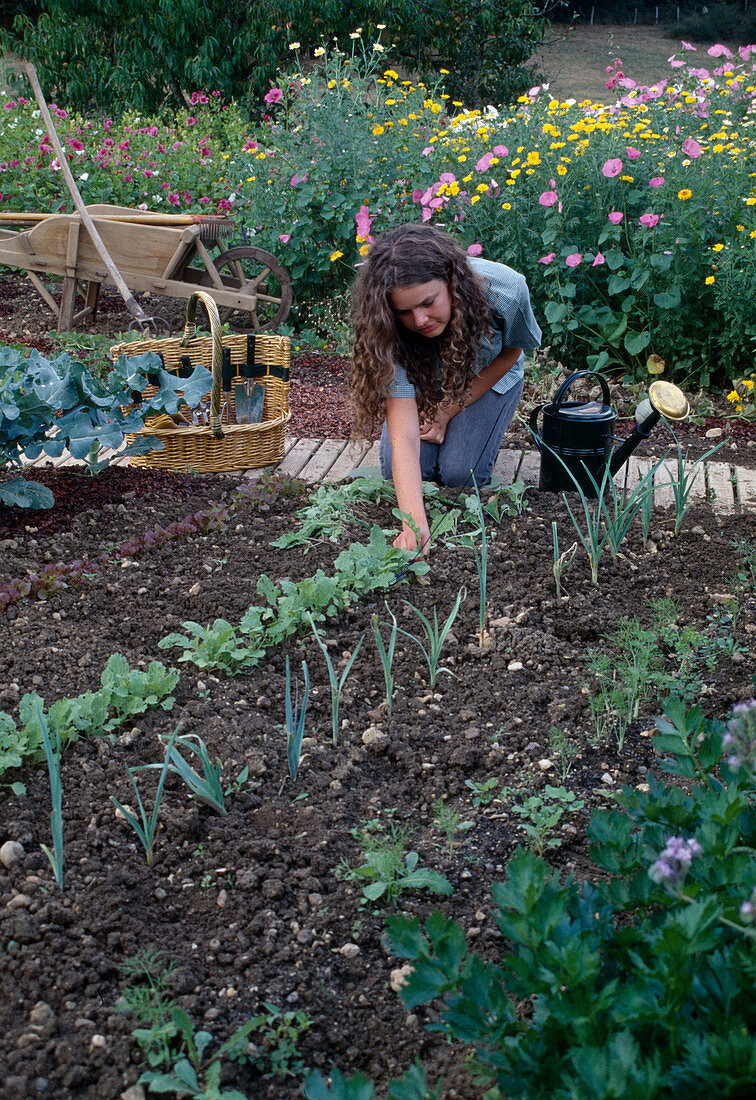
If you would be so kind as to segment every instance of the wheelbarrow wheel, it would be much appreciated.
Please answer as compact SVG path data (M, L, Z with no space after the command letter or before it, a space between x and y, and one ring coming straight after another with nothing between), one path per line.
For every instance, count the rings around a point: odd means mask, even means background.
M286 320L291 309L293 298L290 276L285 268L281 266L273 255L256 247L240 246L222 253L214 259L214 265L224 286L238 290L254 299L256 304L251 310L229 307L219 307L220 320L240 332L253 332L275 329ZM210 274L206 272L201 279L201 284L211 289L214 285Z

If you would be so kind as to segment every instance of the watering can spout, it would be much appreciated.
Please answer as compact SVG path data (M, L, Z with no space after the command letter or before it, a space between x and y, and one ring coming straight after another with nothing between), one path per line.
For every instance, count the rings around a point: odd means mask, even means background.
M631 434L613 453L609 465L612 476L616 473L641 442L648 437L662 415L668 420L679 421L684 420L689 414L689 403L683 392L676 386L668 382L658 380L650 385L648 398L641 402L636 411L636 425Z

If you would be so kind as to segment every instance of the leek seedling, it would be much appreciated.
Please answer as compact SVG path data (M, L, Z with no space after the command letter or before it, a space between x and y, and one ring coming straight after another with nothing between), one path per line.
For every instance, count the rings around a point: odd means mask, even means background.
M560 554L556 521L552 521L553 553L553 572L555 581L557 598L561 598L561 576L563 571L571 562L577 550L578 545L577 540L565 551Z
M432 624L422 612L408 601L404 601L408 608L418 616L424 628L428 645L427 649L419 637L399 627L400 632L418 644L427 662L429 669L431 689L435 688L437 677L440 672L446 672L453 676L450 669L438 667L441 651L446 637L450 630L459 611L460 605L467 593L464 587L459 590L454 606L443 627L439 631L436 607L433 611L434 619Z
M618 493L614 480L610 476L609 483L612 509L611 514L603 492L601 498L604 509L604 521L612 558L616 558L620 548L635 517L642 509L647 496L653 498L653 478L663 460L659 459L645 474L631 493Z
M392 621L391 633L389 639L388 650L384 645L383 639L380 630L377 615L373 615L371 622L376 644L384 675L385 689L385 699L382 705L387 713L391 713L394 690L394 679L392 669L398 628L396 618L386 603L387 609Z
M114 796L110 796L112 801L128 823L133 828L145 851L148 866L152 868L154 861L154 845L157 833L159 812L165 782L170 768L171 756L181 725L180 723L171 735L165 750L165 754L158 782L152 814L148 819L134 776L135 770L127 766L126 770L135 793L140 813L140 820L129 810L124 807Z
M62 787L60 773L62 749L59 725L54 722L55 745L53 746L46 720L38 703L35 699L34 708L42 736L49 774L51 790L51 813L50 817L53 846L52 853L47 845L41 845L42 850L47 857L53 870L58 888L63 889L63 844L62 821Z
M705 460L717 451L723 446L723 441L711 448L691 465L687 462L688 450L683 457L681 446L673 432L677 451L676 460L676 472L674 473L665 466L666 471L672 479L669 484L673 495L675 510L675 518L674 535L677 536L683 519L690 506L690 499L695 481L699 473L703 474Z
M331 658L327 648L323 642L310 612L308 612L307 617L313 630L314 636L324 655L326 660L329 678L331 697L332 734L334 747L338 741L339 706L341 693L349 673L364 640L364 633L348 661L340 679L337 679Z
M210 760L206 744L199 735L185 735L176 739L176 743L170 754L169 770L178 775L188 786L193 797L222 815L227 815L224 800L224 792L220 781L221 773L220 763L213 764ZM179 752L179 748L184 748L198 757L202 768L203 776L199 775ZM161 740L167 744L169 739L162 735ZM161 765L146 765L152 769Z
M285 729L287 737L287 759L290 777L295 782L299 766L304 730L306 711L309 694L309 676L307 663L303 659L302 664L304 680L304 694L301 711L298 702L298 681L295 685L295 697L292 704L290 665L288 655L286 661L285 718Z

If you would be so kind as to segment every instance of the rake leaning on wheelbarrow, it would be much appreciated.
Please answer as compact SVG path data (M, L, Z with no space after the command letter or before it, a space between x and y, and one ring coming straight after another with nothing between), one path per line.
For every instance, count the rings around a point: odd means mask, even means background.
M0 228L0 264L26 271L28 277L57 318L58 331L69 331L80 319L95 319L101 284L116 286L138 327L156 329L158 318L148 318L131 293L138 291L186 300L202 287L218 305L221 320L242 333L276 329L288 316L292 303L291 281L287 271L268 251L245 245L225 250L222 242L234 234L234 221L220 216L164 214L102 204L86 206L78 190L40 88L34 66L18 62L6 66L28 76L77 213L53 214L10 212L0 214L0 222L33 227L19 230ZM47 274L63 277L61 300L57 301L39 276ZM80 289L84 296L84 307L75 313L75 297Z

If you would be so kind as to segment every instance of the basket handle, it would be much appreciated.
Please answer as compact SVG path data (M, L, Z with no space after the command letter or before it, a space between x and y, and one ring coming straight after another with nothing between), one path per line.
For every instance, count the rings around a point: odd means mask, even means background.
M212 343L212 372L213 380L210 407L210 427L214 437L220 439L224 438L221 422L222 355L223 351L220 319L217 304L210 295L202 291L194 291L187 301L185 329L179 346L184 346L195 337L197 329L196 318L197 302L202 302L207 312L210 324Z

